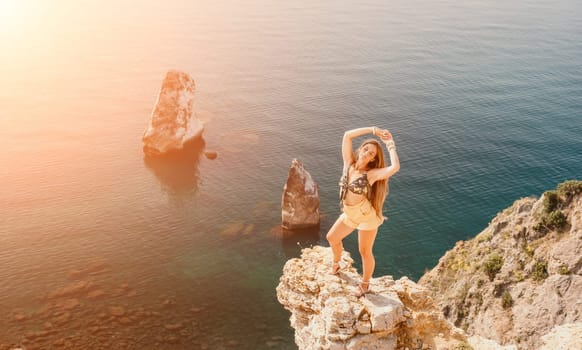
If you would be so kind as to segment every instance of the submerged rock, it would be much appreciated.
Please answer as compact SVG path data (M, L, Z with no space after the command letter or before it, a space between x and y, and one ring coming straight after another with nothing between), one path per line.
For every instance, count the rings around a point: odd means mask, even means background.
M246 223L239 222L237 223L232 223L226 226L221 233L225 236L230 237L249 236L254 230L255 225Z
M95 289L96 287L92 282L88 281L77 281L79 282L72 283L55 291L51 292L47 295L47 299L55 299L63 297L71 297L83 295Z
M319 212L320 202L318 186L299 160L293 159L288 175L287 181L284 187L281 204L282 214L282 227L289 230L306 228L318 226L320 222L320 216Z
M183 149L184 145L189 141L201 136L204 127L202 121L193 116L193 105L195 86L195 82L188 74L173 70L168 72L164 80L148 126L143 135L143 149L147 156L156 156Z

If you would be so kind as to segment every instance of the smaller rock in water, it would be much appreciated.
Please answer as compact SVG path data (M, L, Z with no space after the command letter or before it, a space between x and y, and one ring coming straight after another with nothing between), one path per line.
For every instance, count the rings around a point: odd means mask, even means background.
M293 159L288 175L288 178L283 191L281 203L282 215L282 227L289 230L309 228L320 225L320 216L319 212L320 202L318 186L299 160Z
M206 151L205 150L204 155L207 159L213 160L217 158L218 154L218 152L214 151Z

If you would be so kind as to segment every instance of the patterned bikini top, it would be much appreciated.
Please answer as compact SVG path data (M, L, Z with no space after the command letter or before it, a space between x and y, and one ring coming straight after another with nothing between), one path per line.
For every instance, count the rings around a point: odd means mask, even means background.
M368 198L371 193L370 187L371 187L367 178L367 173L362 174L362 175L351 182L349 182L349 167L341 178L339 183L340 189L340 203L342 206L348 190L356 194L362 195L366 195Z

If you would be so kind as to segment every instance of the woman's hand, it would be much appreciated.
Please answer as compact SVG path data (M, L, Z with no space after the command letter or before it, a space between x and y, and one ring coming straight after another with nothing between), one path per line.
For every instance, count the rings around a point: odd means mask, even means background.
M386 141L392 140L392 136L390 132L386 129L376 129L376 131L375 135L379 137L383 142L388 142Z

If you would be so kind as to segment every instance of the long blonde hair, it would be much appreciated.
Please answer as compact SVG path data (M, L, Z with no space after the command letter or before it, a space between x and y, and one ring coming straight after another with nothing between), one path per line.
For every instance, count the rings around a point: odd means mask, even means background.
M387 178L382 180L378 180L372 185L370 201L375 210L378 217L383 218L382 209L383 211L383 205L388 194L389 188ZM385 168L385 163L383 149L381 144L375 139L367 139L356 150L353 158L357 161L359 152L361 148L368 144L374 144L377 150L375 158L367 164L368 169L379 168Z

